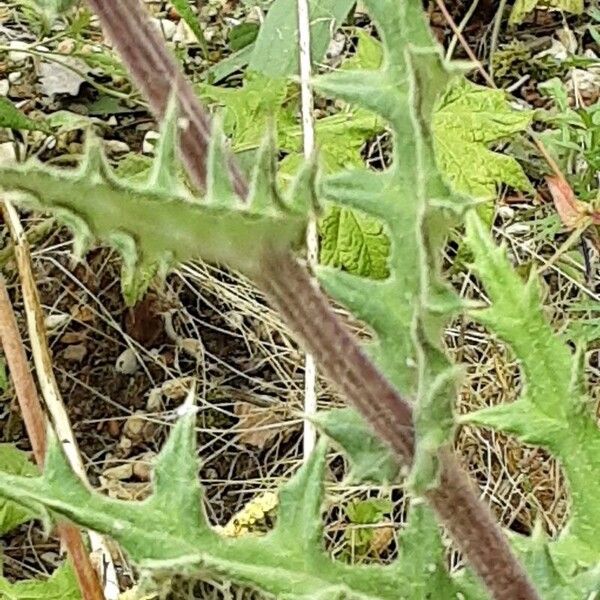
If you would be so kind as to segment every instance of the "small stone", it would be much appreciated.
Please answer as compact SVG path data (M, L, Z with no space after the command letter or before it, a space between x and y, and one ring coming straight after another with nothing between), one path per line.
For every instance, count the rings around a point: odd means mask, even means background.
M131 348L127 348L124 352L121 353L117 359L116 363L115 368L118 373L126 375L130 375L134 374L137 370L139 365L136 354Z
M151 18L150 20L152 24L157 30L163 36L165 40L172 40L178 26L170 20L166 19Z
M154 413L161 412L162 408L162 392L161 388L155 388L150 391L146 404L146 408L149 413Z
M148 420L143 413L136 413L128 418L123 429L123 436L129 439L132 443L147 442L153 439L156 428L154 424Z
M124 463L107 469L103 472L103 476L108 479L119 480L123 480L131 478L133 471L133 467L131 463Z
M73 53L76 46L76 42L72 39L63 39L57 46L56 51L61 54L67 55Z
M155 149L156 143L160 136L158 132L152 130L147 132L144 138L142 145L142 152L145 154L153 154Z
M10 87L10 81L7 79L4 79L0 80L0 96L4 97L8 94Z
M70 321L70 316L67 314L62 313L62 314L49 315L45 318L44 322L46 330L49 334L53 334L65 324Z
M186 45L197 43L197 39L195 35L189 26L184 20L180 20L176 27L176 30L173 39L174 42L179 44Z
M21 62L25 60L31 56L28 52L23 52L19 50L28 49L31 45L23 41L15 40L10 42L8 46L10 49L8 55L9 61L16 63Z
M179 340L178 345L185 353L194 358L199 362L203 361L204 355L204 347L201 341L193 338L186 338Z
M129 152L130 148L128 144L119 140L105 140L104 145L107 152L111 154L121 154Z
M44 563L54 566L58 566L61 562L61 557L55 552L49 551L41 554L40 557Z
M13 142L7 142L0 144L0 164L3 164L13 162L16 160L16 153Z
M108 434L112 437L117 439L120 435L121 430L120 423L119 421L113 419L108 421L106 426Z
M511 221L514 217L515 213L514 209L508 206L503 205L498 208L498 216L504 221Z
M76 331L71 331L65 333L61 338L61 342L67 345L74 344L80 344L84 342L87 338L87 333L84 331L74 332Z
M133 464L133 475L141 481L149 481L151 477L153 463L155 458L156 458L156 454L152 452L147 452L137 459Z
M185 377L167 381L162 384L162 393L168 398L175 401L182 400L187 396L192 380L190 377Z
M526 235L530 233L531 229L529 225L525 223L514 223L505 228L505 233L508 235L520 236L521 235Z
M65 350L63 355L66 360L72 362L82 362L86 356L88 352L87 346L84 344L75 344L67 346Z
M13 84L18 82L21 78L23 74L19 71L14 71L8 74L8 78L9 82Z

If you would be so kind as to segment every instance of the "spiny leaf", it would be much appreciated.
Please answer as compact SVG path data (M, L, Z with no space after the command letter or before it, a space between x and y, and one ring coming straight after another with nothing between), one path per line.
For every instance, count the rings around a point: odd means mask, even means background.
M11 444L0 444L0 471L12 474L26 476L34 476L38 474L38 470L29 460L28 454L18 449ZM36 514L8 500L0 499L0 535L4 535L19 525L33 518Z
M8 165L0 169L0 186L25 193L37 209L53 211L72 228L81 251L94 239L116 247L123 255L123 288L128 302L132 303L140 297L154 274L162 275L171 264L199 257L211 262L221 262L248 273L256 273L267 249L278 250L302 243L307 215L284 210L279 206L263 211L251 210L238 203L234 205L230 194L226 199L219 196L229 183L229 174L224 167L212 169L209 174L210 196L207 203L193 196L182 186L165 190L148 183L138 183L119 179L105 161L99 143L90 143L86 157L79 169L69 170L47 167L33 161L20 165ZM169 168L161 163L155 170ZM159 155L156 160L161 162L165 157ZM252 202L252 206L260 207L260 203Z
M353 409L338 409L327 411L320 411L312 419L318 428L336 443L350 459L351 470L349 478L353 483L372 482L378 484L388 484L394 481L399 473L399 464L388 448L377 438L373 434L362 418Z
M581 14L584 9L584 4L583 0L516 0L511 13L509 21L512 24L517 24L522 22L528 14L537 8L544 8L568 12L576 14Z
M456 71L445 63L416 2L398 3L387 0L367 3L370 15L375 19L385 50L376 70L342 70L316 79L315 86L319 91L355 104L387 120L393 134L393 164L381 174L358 170L323 177L321 195L347 209L358 209L383 223L391 243L387 261L388 277L376 282L337 275L330 269L321 269L319 275L324 286L338 301L345 303L371 326L377 335L377 342L370 350L382 370L405 396L420 398L415 413L418 436L413 484L421 491L435 481L437 469L436 450L452 436L452 406L455 392L454 373L439 346L443 324L453 313L452 303L445 301L443 311L438 301L444 288L438 263L445 235L450 226L449 211L462 209L462 202L453 203L454 198L436 168L431 126L431 120L435 105ZM376 63L376 44L371 44L371 67Z
M563 575L572 574L577 566L596 566L600 561L600 547L594 525L600 518L600 508L596 499L600 491L597 475L600 470L600 433L583 390L581 356L573 355L567 344L552 329L544 317L536 279L522 281L511 266L503 250L495 247L486 229L475 213L467 215L467 243L474 256L474 268L481 279L492 305L483 311L471 313L509 344L519 360L525 379L524 389L518 402L477 411L461 419L513 433L525 442L540 444L550 449L560 461L568 481L571 500L570 521L556 542L550 543L550 551Z
M503 91L494 90L473 84L465 80L460 80L449 88L440 100L434 115L433 124L436 156L442 171L457 191L474 197L491 198L495 196L497 184L504 183L525 191L531 191L532 187L520 166L514 158L488 149L489 145L523 131L531 121L532 113L528 111L516 111L509 106Z
M275 529L268 536L231 539L217 535L209 526L201 504L194 448L195 414L190 409L175 426L165 446L157 458L153 483L153 494L144 502L126 502L114 500L94 491L89 491L72 471L56 437L50 434L46 468L42 477L29 478L0 473L0 495L29 505L41 503L56 516L70 519L81 525L112 536L128 554L131 560L143 569L158 569L164 572L200 572L221 576L262 589L280 598L337 598L363 600L398 600L398 589L410 589L413 579L409 577L412 549L390 568L377 565L358 567L333 561L322 548L322 523L321 516L326 445L322 440L308 461L280 490L280 511ZM423 585L432 600L444 600L466 590L461 578L445 577L443 587L437 587L441 579L428 577ZM420 523L431 532L427 539L431 541L432 524Z
M11 583L6 579L0 576L0 597L4 600L81 600L81 596L75 575L71 567L67 565L62 565L47 580L28 580Z

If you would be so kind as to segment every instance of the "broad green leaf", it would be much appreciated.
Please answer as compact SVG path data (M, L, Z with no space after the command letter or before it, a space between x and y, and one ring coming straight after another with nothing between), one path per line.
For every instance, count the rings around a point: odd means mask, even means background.
M435 152L440 168L456 191L473 197L489 199L495 197L497 185L504 183L523 191L531 191L532 187L518 162L511 156L490 150L489 145L524 131L531 121L532 115L531 111L517 111L509 106L504 92L479 86L462 79L448 89L438 103L433 120Z
M258 35L249 64L249 70L261 73L274 79L286 77L298 73L298 21L296 0L275 0L270 9ZM311 28L311 54L313 62L318 63L324 57L333 33L346 17L355 3L355 0L309 0Z
M12 583L0 576L0 597L3 600L81 600L81 596L75 575L71 567L65 564L60 567L47 580L29 580Z
M247 73L242 88L227 88L205 85L200 86L198 90L201 98L212 105L221 108L221 113L225 133L233 139L234 150L238 152L258 147L270 121L274 121L280 127L287 125L296 125L292 110L285 107L288 90L288 82L283 79L272 79L256 73Z
M28 454L18 449L11 444L0 444L0 471L11 474L26 476L34 476L39 473L36 467L30 462ZM4 535L19 525L35 517L35 514L19 505L4 499L0 499L0 535Z
M511 13L509 21L512 24L516 24L521 23L528 14L537 8L545 8L555 10L563 11L576 14L581 14L584 9L584 0L516 0Z
M363 29L358 28L353 31L357 38L357 45L355 54L343 62L340 68L346 70L374 70L380 68L383 57L383 49L380 42L370 35Z
M256 23L246 22L235 26L231 30L228 37L229 46L232 51L238 51L250 45L255 41L259 31L260 26Z
M8 128L18 130L47 131L49 130L48 124L43 121L38 121L30 118L14 106L12 102L6 98L0 97L0 128Z
M350 273L375 279L385 279L389 273L387 264L390 244L381 221L363 214L336 206L330 207L319 223L321 239L320 262L325 265L342 268Z

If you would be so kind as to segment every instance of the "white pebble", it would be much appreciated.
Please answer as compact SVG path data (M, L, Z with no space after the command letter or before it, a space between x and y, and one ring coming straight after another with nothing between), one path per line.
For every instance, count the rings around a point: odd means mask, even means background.
M144 138L142 145L142 152L145 154L153 154L157 142L160 136L158 132L152 130L147 132Z
M123 352L118 356L115 367L117 372L126 375L131 375L135 373L139 365L136 354L130 347Z

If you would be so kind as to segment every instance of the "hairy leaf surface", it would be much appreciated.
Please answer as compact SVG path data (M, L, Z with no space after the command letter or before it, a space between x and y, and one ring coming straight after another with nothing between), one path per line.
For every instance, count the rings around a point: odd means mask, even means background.
M56 570L47 580L28 580L15 583L11 583L6 579L0 576L0 597L3 600L81 600L81 596L75 575L71 567L67 565L63 565Z
M11 444L0 444L0 471L12 474L26 476L33 476L38 474L38 469L30 462L28 454L18 449ZM17 526L33 518L35 514L25 509L21 506L5 499L0 499L0 535L7 533Z

